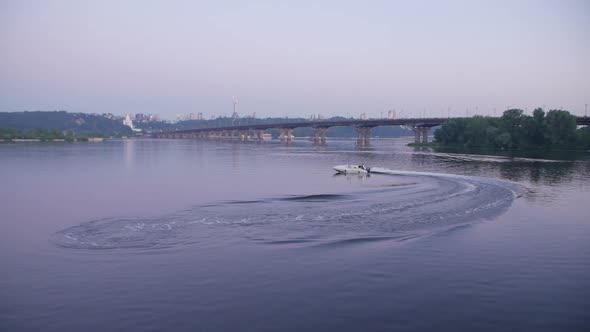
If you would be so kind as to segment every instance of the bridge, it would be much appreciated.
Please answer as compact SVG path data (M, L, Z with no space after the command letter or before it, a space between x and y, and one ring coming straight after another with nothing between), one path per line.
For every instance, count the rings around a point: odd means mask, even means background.
M462 119L460 118L402 118L400 119L336 120L318 120L294 122L243 125L189 129L154 133L154 137L159 138L186 138L219 139L247 141L250 139L261 142L265 140L263 136L266 129L279 129L281 143L287 141L291 141L293 137L292 133L294 128L307 127L313 128L314 136L314 142L320 142L325 143L327 139L327 130L329 127L342 126L348 126L355 127L357 132L357 143L364 145L368 144L370 140L371 129L378 126L404 126L412 128L415 133L415 143L428 143L429 132L432 127L441 125L450 119ZM576 121L578 125L590 125L590 117L576 117Z

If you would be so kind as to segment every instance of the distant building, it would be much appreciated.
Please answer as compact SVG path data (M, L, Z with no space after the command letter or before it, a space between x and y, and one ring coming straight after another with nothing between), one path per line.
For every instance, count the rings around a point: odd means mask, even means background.
M131 114L129 113L128 113L123 121L123 124L131 128L133 132L141 132L141 129L139 129L134 127L133 122L131 118Z
M193 112L192 113L186 114L180 114L176 115L176 119L177 123L178 121L197 120L202 120L204 119L202 111L197 113ZM151 120L154 121L160 121L160 119L158 115L154 115L154 118L157 118L157 120Z

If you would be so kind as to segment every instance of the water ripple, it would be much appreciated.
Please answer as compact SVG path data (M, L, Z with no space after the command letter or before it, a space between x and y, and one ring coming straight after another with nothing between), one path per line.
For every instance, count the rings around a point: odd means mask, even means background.
M75 249L157 249L174 247L217 238L263 239L260 243L279 245L316 245L333 247L388 240L400 241L428 234L434 229L461 225L496 216L506 210L515 198L524 192L523 188L510 182L484 178L432 173L402 172L378 168L374 171L407 182L402 186L394 185L347 194L321 194L280 197L250 201L232 201L200 206L187 210L155 218L112 218L89 222L63 230L54 234L51 239L57 246ZM375 234L368 237L363 234Z

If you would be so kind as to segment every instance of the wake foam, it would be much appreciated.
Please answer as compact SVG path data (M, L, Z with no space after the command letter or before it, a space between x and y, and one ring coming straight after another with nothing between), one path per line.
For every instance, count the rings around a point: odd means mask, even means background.
M331 247L388 240L401 241L431 233L436 229L446 229L488 218L492 218L504 212L524 190L520 185L504 181L477 177L435 173L398 171L374 167L371 172L404 179L404 186L390 185L376 189L347 194L321 194L281 197L251 201L234 201L205 205L155 218L112 218L89 222L63 230L54 234L51 239L57 246L75 249L157 249L177 247L203 241L216 241L229 238L257 239L258 243L277 245L326 245Z

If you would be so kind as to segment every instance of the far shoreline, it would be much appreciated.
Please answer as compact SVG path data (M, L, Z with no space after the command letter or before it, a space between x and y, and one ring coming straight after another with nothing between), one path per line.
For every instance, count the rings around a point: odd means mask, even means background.
M0 143L56 143L60 143L65 142L69 143L76 142L103 142L106 140L101 137L91 137L87 138L75 138L70 140L66 139L55 139L45 140L37 138L17 138L0 140Z

